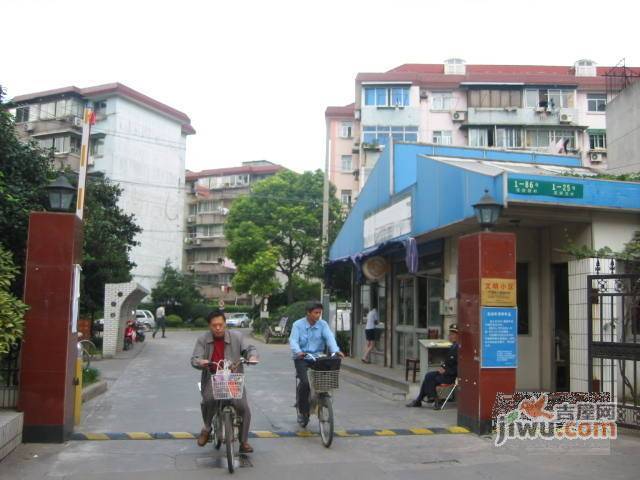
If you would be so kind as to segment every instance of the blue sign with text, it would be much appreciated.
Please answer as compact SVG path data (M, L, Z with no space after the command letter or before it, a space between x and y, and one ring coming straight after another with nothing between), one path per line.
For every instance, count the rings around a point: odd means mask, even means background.
M518 361L517 348L518 336L517 331L518 325L517 308L505 307L481 307L481 368L517 368L517 359Z

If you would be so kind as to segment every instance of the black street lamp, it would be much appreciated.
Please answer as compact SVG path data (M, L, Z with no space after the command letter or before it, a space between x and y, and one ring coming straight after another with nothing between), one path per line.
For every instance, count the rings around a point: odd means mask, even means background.
M485 189L485 193L481 198L478 203L474 204L473 206L477 221L485 231L489 231L497 222L503 207L490 195L488 190Z
M68 212L70 208L72 200L76 191L76 189L72 186L64 175L60 175L57 179L53 181L46 187L49 198L49 206L51 211Z

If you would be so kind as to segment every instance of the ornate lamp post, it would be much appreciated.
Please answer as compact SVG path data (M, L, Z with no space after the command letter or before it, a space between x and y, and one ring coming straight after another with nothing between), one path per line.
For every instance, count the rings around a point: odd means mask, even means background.
M473 208L478 222L485 231L490 231L497 223L503 207L489 194L488 190L485 189L484 195L480 198L479 202L473 205Z

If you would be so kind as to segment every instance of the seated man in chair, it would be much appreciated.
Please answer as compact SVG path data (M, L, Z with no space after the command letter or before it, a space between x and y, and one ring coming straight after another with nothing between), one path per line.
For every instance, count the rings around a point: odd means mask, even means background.
M418 397L414 400L406 405L408 407L421 407L423 401L426 397L428 403L432 403L436 401L437 397L436 386L444 384L453 384L458 374L457 370L458 358L458 329L455 323L449 329L449 340L452 344L447 353L446 359L438 370L426 374L422 383Z

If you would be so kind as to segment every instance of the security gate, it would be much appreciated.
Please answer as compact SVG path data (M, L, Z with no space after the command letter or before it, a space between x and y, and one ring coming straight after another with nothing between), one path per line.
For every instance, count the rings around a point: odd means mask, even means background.
M588 309L588 376L590 392L609 392L617 404L619 425L635 428L640 428L640 353L640 274L611 274L588 275L587 290L589 296Z

